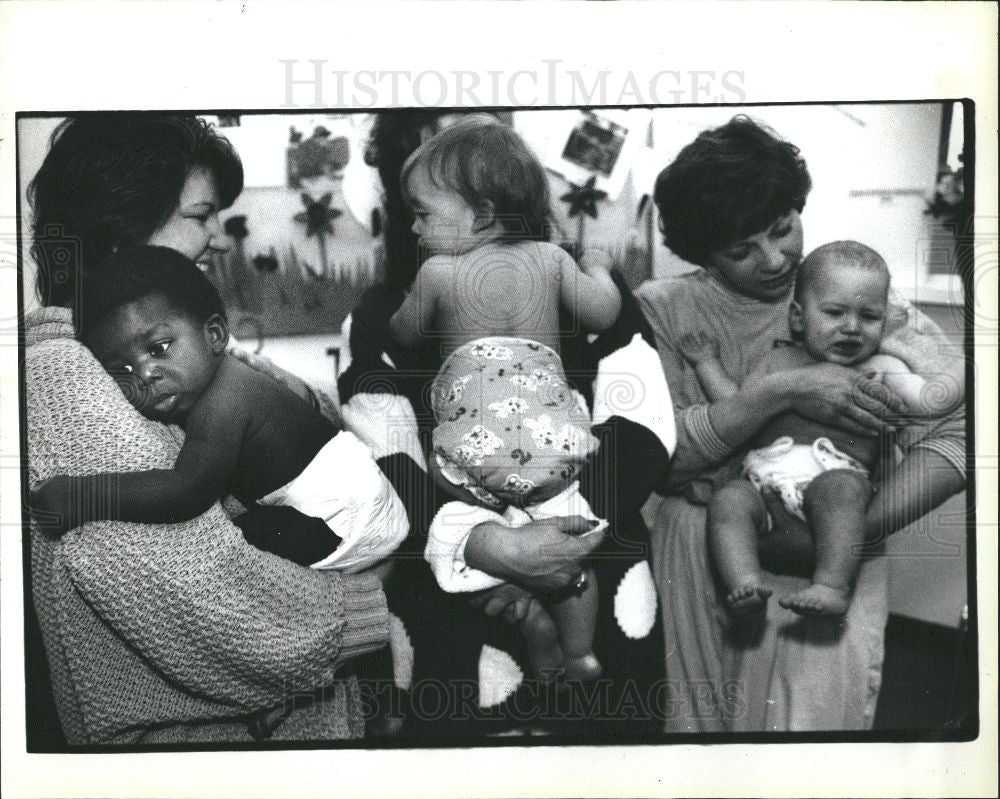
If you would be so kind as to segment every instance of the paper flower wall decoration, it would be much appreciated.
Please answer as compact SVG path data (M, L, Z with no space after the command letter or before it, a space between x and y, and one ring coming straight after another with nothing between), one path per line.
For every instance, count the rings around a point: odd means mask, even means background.
M342 211L329 207L333 197L331 192L325 193L319 200L315 200L308 193L302 192L301 197L305 210L295 215L294 222L306 224L306 237L317 236L321 263L321 275L325 276L328 271L328 263L326 247L326 235L334 235L333 220L342 215Z
M577 216L578 220L577 243L577 256L582 251L586 216L596 219L598 215L597 202L607 198L607 193L596 188L596 176L592 176L582 185L571 184L571 190L560 197L560 201L568 203L568 209L567 213L570 218Z
M607 198L607 192L595 188L596 176L592 176L582 186L571 183L571 190L560 197L561 201L568 203L568 216L571 217L584 214L596 219L598 215L596 202Z
M257 271L263 273L272 273L277 272L279 265L278 258L272 253L268 255L259 254L252 259L252 262Z

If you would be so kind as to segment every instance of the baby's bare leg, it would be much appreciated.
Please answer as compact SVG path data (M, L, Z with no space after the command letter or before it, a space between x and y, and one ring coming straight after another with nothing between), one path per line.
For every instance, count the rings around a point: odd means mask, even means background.
M766 530L767 512L763 500L755 486L749 480L736 480L727 484L713 494L708 507L708 534L713 558L727 592L725 599L730 614L737 618L763 613L771 590L763 586L757 551L758 536Z
M576 680L596 680L602 674L602 668L593 650L598 610L598 589L594 571L589 569L585 573L585 584L575 592L565 595L549 603L549 610L556 624L565 659L566 678Z
M527 654L536 676L542 679L551 679L564 668L565 659L560 643L558 628L549 613L538 599L532 599L526 617L520 622L519 629L527 644Z
M804 510L813 532L816 550L816 567L812 586L790 597L781 599L781 605L803 615L840 616L848 611L852 586L859 563L859 551L864 539L867 507L873 493L868 477L854 471L841 469L823 473L813 480L804 493Z

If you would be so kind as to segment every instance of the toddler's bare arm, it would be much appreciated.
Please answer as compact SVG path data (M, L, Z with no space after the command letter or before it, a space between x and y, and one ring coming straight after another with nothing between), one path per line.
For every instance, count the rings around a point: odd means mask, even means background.
M563 307L570 312L585 330L596 333L608 329L616 320L621 310L621 296L618 288L610 276L611 258L606 252L596 249L587 250L582 256L580 266L566 253L556 248L555 256L559 260L560 300Z
M936 417L944 416L958 409L964 401L965 377L965 359L961 357L961 350L950 343L937 325L925 316L911 308L908 312L906 323L884 335L877 354L891 356L905 364L908 371L920 376L928 384L923 393L924 401L912 409L913 413Z
M431 330L434 319L438 301L441 273L445 266L438 257L433 257L424 263L418 272L413 285L405 300L390 321L390 330L394 340L403 347L414 349Z
M174 523L194 518L207 510L223 493L234 471L248 416L237 406L239 397L225 397L232 392L214 391L212 386L191 411L187 421L185 441L173 469L160 469L137 472L107 473L75 477L57 475L44 482L32 498L32 508L56 515L59 520L48 526L58 532L64 532L90 521L113 520L148 523Z
M726 373L719 359L719 346L717 341L703 332L684 334L679 341L679 347L683 356L694 367L706 396L712 403L732 396L738 392L739 387Z
M874 370L881 381L898 397L906 403L909 413L913 415L931 417L942 415L948 409L941 407L940 399L942 387L936 389L933 381L913 371L905 361L892 355L879 353L873 356L861 366L862 371Z

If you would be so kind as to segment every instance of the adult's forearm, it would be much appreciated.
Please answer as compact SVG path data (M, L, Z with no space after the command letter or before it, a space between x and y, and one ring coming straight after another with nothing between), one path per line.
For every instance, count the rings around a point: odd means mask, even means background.
M728 397L710 405L707 411L715 434L734 451L740 448L769 420L778 413L788 410L792 404L791 386L786 386L785 374L770 375L749 387L745 386Z
M527 521L528 517L522 514L523 518L507 517L506 521L516 526L508 527L499 522L483 521L472 529L465 546L465 564L488 574L532 590L549 591L563 589L579 576L584 562L604 539L603 533L581 536L596 524L580 516L554 518L546 520Z
M466 564L475 569L509 580L515 575L506 567L510 556L506 548L508 528L498 522L484 521L471 528L465 545L464 556Z
M703 387L710 400L717 401L734 396L739 392L739 388L735 382L729 378L718 360L702 361L696 367L696 371Z
M964 488L964 477L942 454L917 446L889 473L870 503L867 514L866 541L870 544L882 543L890 535L927 514Z
M783 390L779 375L772 375L750 387L745 387L731 396L708 405L691 406L678 413L678 439L667 488L680 488L692 479L723 462L739 449L773 416L788 409L791 403L791 394Z

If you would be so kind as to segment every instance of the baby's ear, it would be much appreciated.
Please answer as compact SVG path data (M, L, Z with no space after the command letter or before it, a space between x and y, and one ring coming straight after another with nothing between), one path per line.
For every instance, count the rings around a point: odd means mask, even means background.
M227 321L221 314L214 314L204 323L204 330L213 354L220 355L224 353L229 341L229 333Z
M792 333L797 334L801 334L804 328L803 319L803 311L801 306L797 301L792 300L789 306L789 327Z
M476 210L476 216L474 224L474 232L480 232L486 230L493 226L497 220L496 215L496 208L492 201L488 200L482 200L479 204Z

